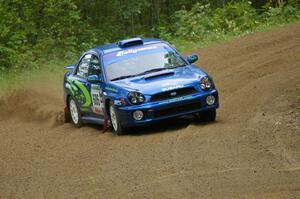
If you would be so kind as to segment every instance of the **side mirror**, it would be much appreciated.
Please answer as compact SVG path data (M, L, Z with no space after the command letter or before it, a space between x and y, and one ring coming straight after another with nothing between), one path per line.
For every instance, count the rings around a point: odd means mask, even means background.
M75 65L71 65L64 67L68 70L73 70L75 67Z
M198 60L198 56L195 54L187 56L187 59L189 63L193 63L197 61Z
M87 81L91 83L100 83L101 81L101 80L98 75L90 75L87 77Z

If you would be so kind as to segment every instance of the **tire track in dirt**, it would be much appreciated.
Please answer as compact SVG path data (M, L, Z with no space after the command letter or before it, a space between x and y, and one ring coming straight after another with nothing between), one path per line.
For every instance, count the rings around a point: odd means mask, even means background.
M132 130L130 135L118 137L109 133L101 134L101 126L87 125L79 130L68 124L63 124L62 113L63 108L61 83L44 81L40 84L32 83L19 90L13 91L0 100L0 198L100 198L250 198L296 198L300 196L300 131L299 114L295 109L296 86L300 84L300 24L294 24L263 33L253 34L228 42L201 49L197 53L200 58L199 65L212 75L220 92L221 105L216 122L212 124L199 124L190 116Z

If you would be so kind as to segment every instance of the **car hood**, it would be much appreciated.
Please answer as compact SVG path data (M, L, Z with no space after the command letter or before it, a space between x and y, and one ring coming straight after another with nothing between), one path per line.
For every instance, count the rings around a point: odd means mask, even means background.
M157 72L150 73L146 75L110 82L110 84L121 88L130 91L137 91L142 93L146 95L151 95L157 93L181 88L186 87L193 86L199 83L200 78L207 75L204 71L194 66L187 66L183 67L179 67L174 69L169 69Z

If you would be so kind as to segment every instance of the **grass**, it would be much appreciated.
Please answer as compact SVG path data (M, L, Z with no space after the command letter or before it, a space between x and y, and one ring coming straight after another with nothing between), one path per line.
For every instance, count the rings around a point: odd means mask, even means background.
M29 69L25 70L21 70L13 72L6 72L8 73L1 72L0 79L0 95L3 95L5 92L15 88L21 88L25 84L30 82L35 79L59 81L61 81L65 72L64 66L65 66L72 63L66 63L66 61L57 60L46 63L42 64L43 65L39 68Z
M296 88L297 92L296 104L296 108L300 114L300 85L298 85L297 90Z

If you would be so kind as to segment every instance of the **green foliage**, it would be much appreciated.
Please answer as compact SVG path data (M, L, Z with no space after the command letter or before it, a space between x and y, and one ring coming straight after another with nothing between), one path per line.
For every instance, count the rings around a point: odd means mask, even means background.
M69 60L70 63L74 62L81 52L91 47L133 36L154 37L160 37L176 44L177 48L192 47L199 44L203 45L212 42L223 40L229 37L250 33L262 27L266 27L300 21L300 3L296 0L272 1L270 2L284 2L271 4L266 0L237 1L229 0L180 0L176 1L168 0L92 0L88 1L82 0L0 0L0 78L4 76L4 71L14 72L21 70L36 69L40 68L41 63L50 62L54 60Z
M247 34L254 31L262 26L266 26L289 23L295 21L299 21L299 6L296 4L291 3L291 4L286 3L277 7L265 6L263 12L260 12L253 7L251 1L230 1L222 8L217 8L215 9L209 4L196 3L191 10L180 10L174 13L173 18L174 19L172 25L167 29L164 27L160 27L162 37L171 40L176 37L176 39L180 38L183 40L187 40L196 42L200 40L221 40L227 36Z
M298 6L290 4L283 4L282 6L276 7L266 6L265 9L264 15L265 23L273 25L274 24L281 24L292 22L300 19L300 10Z
M300 85L298 85L297 89L296 87L297 92L296 103L297 104L296 107L297 110L300 114Z
M70 0L53 0L41 1L41 2L34 0L20 1L22 0L7 1L1 0L0 15L0 27L1 31L0 36L0 40L1 44L0 49L0 69L4 70L8 69L12 71L24 68L33 67L37 67L37 64L33 64L40 60L44 60L43 58L47 53L47 57L53 54L60 55L56 49L67 49L69 53L70 51L76 53L76 31L81 24L80 19L80 15L75 4ZM65 57L61 53L61 57Z
M14 60L18 60L16 56L16 55L15 51L11 49L4 46L0 45L0 55L1 53L0 60L0 71L4 71L9 69L9 66L12 66L14 64Z
M226 4L224 8L211 9L210 4L203 4L197 3L190 12L185 10L176 12L174 16L175 20L174 32L175 32L174 36L181 37L183 36L186 39L191 39L195 40L200 39L205 39L208 34L215 34L217 38L229 32L238 34L245 31L251 31L256 25L258 16L257 16L254 8L252 8L250 3L230 3Z

